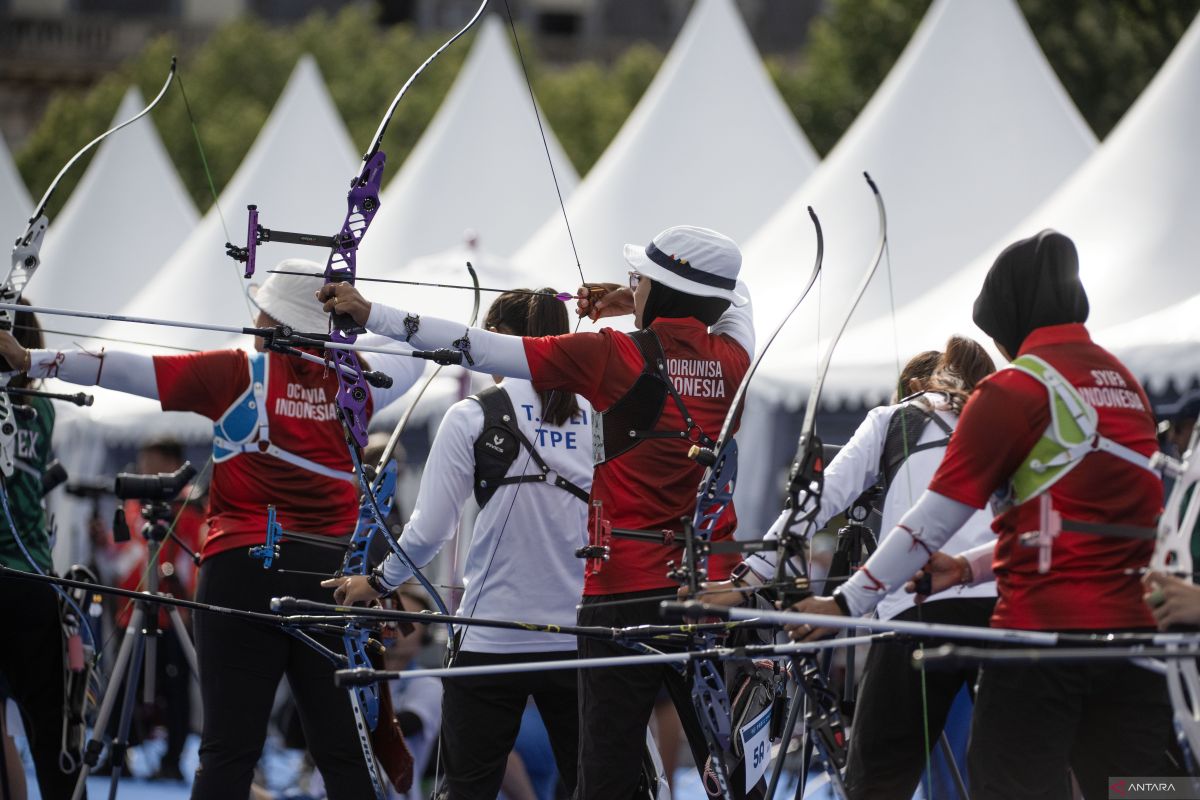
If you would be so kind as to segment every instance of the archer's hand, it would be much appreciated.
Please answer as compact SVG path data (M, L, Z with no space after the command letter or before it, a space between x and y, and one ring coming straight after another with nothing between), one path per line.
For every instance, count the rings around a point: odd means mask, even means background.
M1160 630L1164 630L1177 625L1200 625L1200 587L1183 578L1158 572L1149 572L1143 578L1143 583L1147 590L1143 599L1151 609Z
M371 304L358 291L353 285L345 282L333 284L327 284L317 291L317 299L323 303L324 310L330 313L347 314L360 326L365 326L371 311Z
M939 551L934 553L924 567L915 574L904 586L905 593L916 594L915 603L921 603L928 597L955 586L971 584L973 576L969 562L963 556L952 556ZM930 582L928 594L918 592L918 584L928 576Z
M366 576L351 576L328 579L321 582L321 587L334 589L334 601L340 605L346 605L367 604L381 597L369 584Z
M9 332L0 330L0 355L7 364L10 370L22 371L28 363L29 354Z
M805 599L793 606L790 610L800 613L813 614L819 614L835 617L845 616L837 603L832 597L825 597L813 596ZM802 625L784 625L785 630L792 641L814 641L831 637L837 633L839 629L833 628L814 627L807 624Z
M594 322L600 318L633 314L635 309L632 290L615 283L586 283L576 293L577 303L576 314L580 317L586 316Z
M709 604L730 607L743 605L749 591L743 591L731 580L702 583L696 599ZM682 601L692 598L689 588L685 585L680 587L677 594Z

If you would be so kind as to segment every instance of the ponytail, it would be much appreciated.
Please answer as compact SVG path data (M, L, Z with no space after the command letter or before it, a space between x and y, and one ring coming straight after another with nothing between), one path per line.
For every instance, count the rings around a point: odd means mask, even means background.
M945 393L954 414L960 413L969 396L981 380L995 371L994 362L984 348L972 339L955 335L950 338L927 384L927 391Z
M485 318L485 327L498 329L503 328L514 335L536 337L561 335L569 332L569 322L565 304L556 298L554 289L543 289L534 294L524 290L501 293L490 307ZM576 396L572 393L553 390L539 391L542 419L551 425L561 426L580 411Z

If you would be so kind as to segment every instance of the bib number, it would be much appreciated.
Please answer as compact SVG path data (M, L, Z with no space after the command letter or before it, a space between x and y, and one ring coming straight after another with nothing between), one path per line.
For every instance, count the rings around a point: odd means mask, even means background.
M770 726L772 706L767 706L762 712L741 728L739 732L745 756L745 790L748 794L766 772L770 755Z

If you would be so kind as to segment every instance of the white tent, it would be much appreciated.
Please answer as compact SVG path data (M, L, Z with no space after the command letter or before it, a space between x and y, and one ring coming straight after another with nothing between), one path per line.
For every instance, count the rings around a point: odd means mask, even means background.
M1200 125L1200 23L1194 23L1161 70L1103 144L1099 151L1040 207L996 241L955 278L897 313L895 321L888 315L851 332L839 348L830 382L830 397L861 395L870 400L884 395L896 373L893 349L903 358L916 351L940 346L952 332L983 338L971 320L971 307L987 270L1003 246L1051 227L1071 236L1080 252L1081 274L1091 302L1089 325L1101 343L1138 349L1144 355L1154 326L1160 326L1160 343L1180 342L1180 324L1195 324L1185 313L1196 305L1181 304L1155 321L1134 324L1110 334L1103 329L1167 307L1200 291L1196 255L1200 250L1200 203L1194 190L1200 179L1200 151L1196 149L1195 134ZM1130 362L1136 374L1147 369L1164 378L1172 365L1169 359L1146 363Z
M259 204L261 225L292 231L331 234L338 230L346 211L346 188L360 161L311 56L300 59L285 89L258 137L219 199L236 244L244 244L247 203ZM123 314L235 326L250 325L251 317L241 266L224 255L225 237L218 210L214 206L143 291L121 310ZM169 432L189 439L212 433L206 421L195 415L159 412L157 403L99 391L93 414L109 441L130 441ZM231 340L227 334L111 323L100 330L101 335L152 339L162 345L198 349L227 346ZM259 248L259 273L286 257L301 256L323 263L327 253L321 249L267 242Z
M49 226L42 253L42 264L27 294L34 300L44 300L43 304L84 311L117 312L129 299L130 293L152 281L162 266L195 227L199 217L149 117L145 117L104 141L60 214ZM103 323L85 319L41 319L43 327L77 332L82 336L98 330ZM132 117L145 105L139 90L130 87L115 114L117 122ZM80 337L46 334L49 347L67 346ZM146 331L126 331L135 338L154 338Z
M10 152L2 136L0 136L0 222L8 239L14 239L23 232L32 209L32 201L15 165Z
M566 206L585 275L589 280L619 280L625 273L619 250L624 242L648 242L654 234L671 225L689 224L715 228L741 242L812 172L818 159L767 74L732 0L698 0L660 70L627 121ZM579 279L572 268L574 259L561 213L555 213L516 255L516 263L531 274L564 283Z
M1178 389L1186 388L1200 373L1200 293L1159 311L1096 333L1097 341L1114 352L1151 391L1161 391L1174 380Z
M811 205L822 220L825 239L825 267L820 291L822 335L842 316L876 245L876 209L861 173L869 171L881 190L887 208L893 285L890 293L884 265L854 315L857 321L884 315L892 302L907 303L961 268L1058 185L1095 150L1095 140L1046 61L1014 1L937 0L872 100L810 179L745 247L744 268L756 301L756 319L761 331L773 327L793 300L800 275L807 272L816 242L805 208ZM812 339L811 326L792 326L762 368L787 386L810 381L816 358L793 343ZM815 316L811 303L803 314Z
M550 169L527 86L499 16L489 15L482 23L471 50L453 86L415 148L381 196L381 208L360 250L359 267L364 276L399 277L416 274L409 263L413 258L441 252L463 240L464 231L470 228L489 251L510 256L546 218L559 209ZM542 116L549 149L562 195L569 196L578 182L577 174Z
M336 234L346 213L346 190L360 160L311 55L302 57L297 64L284 91L249 152L222 193L218 207L211 208L200 223L148 285L120 311L124 314L234 326L250 325L251 319L241 267L225 255L226 235L219 214L223 211L235 244L245 245L247 204L258 204L263 227L309 233ZM270 242L259 247L257 268L260 273L286 257L306 257L323 264L327 254L323 249ZM155 330L155 339L164 344L196 348L219 346L228 341L228 335L162 328ZM119 336L130 332L130 325L112 324L102 332ZM257 283L267 275L257 274Z

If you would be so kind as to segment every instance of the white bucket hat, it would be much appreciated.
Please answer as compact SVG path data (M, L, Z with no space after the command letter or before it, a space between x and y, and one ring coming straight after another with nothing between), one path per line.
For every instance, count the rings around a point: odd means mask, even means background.
M316 298L316 293L322 286L323 267L315 262L305 259L294 258L282 260L274 269L305 274L304 276L287 274L271 273L262 284L248 287L247 293L253 305L280 323L290 327L296 332L315 333L327 331L329 326L329 314L323 310L322 305Z
M736 306L744 306L749 298L735 290L742 260L739 248L731 239L713 230L691 226L675 226L660 232L646 247L630 244L624 245L624 258L634 271L655 281L687 294L728 299Z

